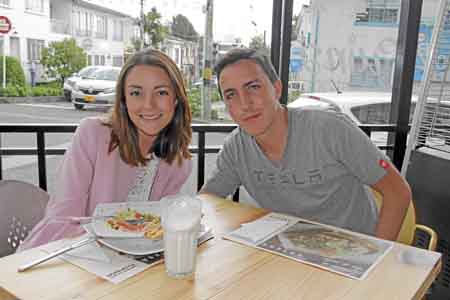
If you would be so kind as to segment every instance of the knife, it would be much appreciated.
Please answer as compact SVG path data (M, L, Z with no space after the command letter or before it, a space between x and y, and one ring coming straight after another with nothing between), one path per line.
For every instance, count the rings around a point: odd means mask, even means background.
M70 251L88 244L92 242L97 240L97 237L93 236L91 236L87 238L68 246L55 251L42 258L38 259L18 268L18 272L23 272L33 267L49 260L62 254L66 253Z

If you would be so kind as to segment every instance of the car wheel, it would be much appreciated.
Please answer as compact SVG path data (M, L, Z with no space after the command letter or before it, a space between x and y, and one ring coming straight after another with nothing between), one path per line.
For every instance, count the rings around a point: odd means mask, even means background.
M81 104L74 103L74 105L75 109L80 110L81 110L85 107L83 106L85 105Z
M64 91L64 97L66 101L70 102L71 100L71 92L69 91Z

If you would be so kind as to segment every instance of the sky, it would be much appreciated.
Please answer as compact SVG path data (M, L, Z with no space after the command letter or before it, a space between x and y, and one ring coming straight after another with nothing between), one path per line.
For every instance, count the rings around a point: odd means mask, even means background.
M273 0L214 0L213 27L213 37L215 41L220 41L227 42L232 41L236 38L241 38L244 44L248 44L251 38L256 35L263 35L266 30L266 42L270 43L271 24ZM205 15L202 11L203 6L206 4L206 0L144 0L145 7L145 11L150 10L154 5L166 21L171 20L172 17L178 14L183 14L189 19L198 33L202 36L205 30ZM140 0L87 0L87 1L101 5L107 6L111 8L133 16L139 15L140 7ZM311 0L294 0L294 15L299 13L302 4L308 4Z

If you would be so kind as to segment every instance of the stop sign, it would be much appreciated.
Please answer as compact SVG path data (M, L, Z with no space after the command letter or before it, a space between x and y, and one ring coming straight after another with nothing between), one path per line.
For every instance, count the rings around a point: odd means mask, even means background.
M8 17L4 16L0 16L0 33L6 34L7 33L11 30L12 26L11 22Z

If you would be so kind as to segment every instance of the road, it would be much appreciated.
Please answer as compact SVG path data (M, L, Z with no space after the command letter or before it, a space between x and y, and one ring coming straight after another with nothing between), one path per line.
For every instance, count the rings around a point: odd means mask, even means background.
M0 123L53 123L57 124L68 123L78 123L82 118L104 114L104 111L90 108L86 110L80 111L75 110L70 103L58 102L59 103L25 104L0 104ZM12 157L2 157L3 179L16 179L38 184L37 158L33 156L10 156ZM5 133L0 137L1 147L36 147L36 141L35 134L15 133ZM55 189L55 180L58 166L63 156L48 156L46 160L47 170L48 191L52 194ZM45 135L46 143L46 147L66 147L70 144L72 135L63 133L59 134L54 133L50 133ZM191 194L195 193L197 184L197 158L195 155L193 159L194 167L190 177L183 188L182 192ZM206 145L222 145L226 134L216 133L206 135ZM207 177L214 168L216 155L212 154L206 156L206 167L205 172ZM197 137L194 133L192 145L197 145ZM249 198L244 191L243 199Z

